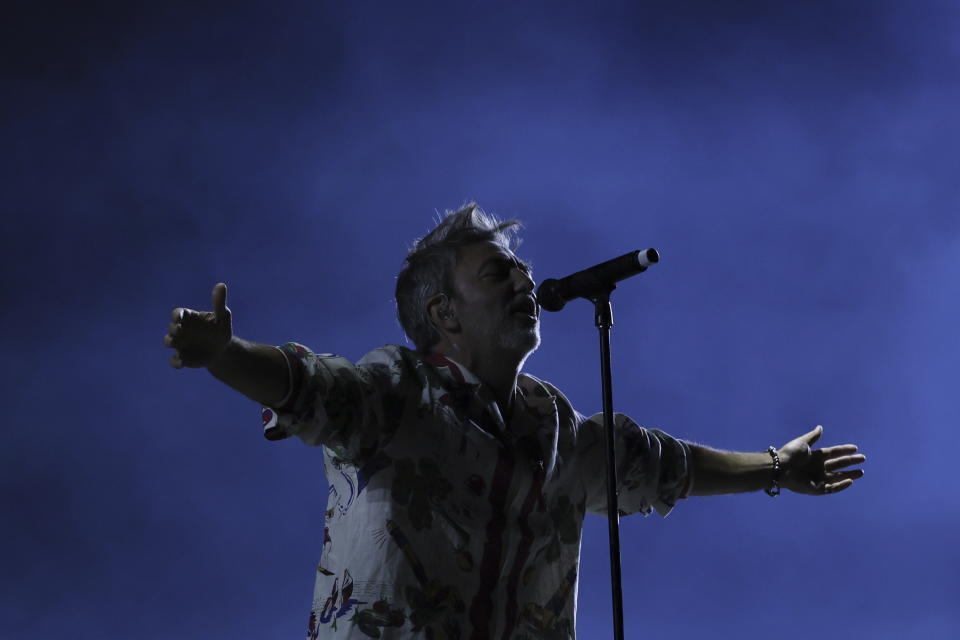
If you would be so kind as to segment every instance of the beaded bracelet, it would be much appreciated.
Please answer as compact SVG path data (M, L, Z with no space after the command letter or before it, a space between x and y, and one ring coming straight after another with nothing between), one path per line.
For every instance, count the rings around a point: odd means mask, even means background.
M777 497L780 493L780 488L779 484L780 476L780 461L777 450L774 446L769 446L768 451L773 460L773 476L772 485L770 488L766 488L765 491L770 497Z

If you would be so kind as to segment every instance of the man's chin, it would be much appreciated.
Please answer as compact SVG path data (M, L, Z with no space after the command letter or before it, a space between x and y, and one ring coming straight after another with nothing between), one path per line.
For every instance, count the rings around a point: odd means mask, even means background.
M539 328L539 323L534 322L533 326L513 329L499 334L497 341L499 346L506 350L512 351L525 358L531 354L539 347L541 340Z

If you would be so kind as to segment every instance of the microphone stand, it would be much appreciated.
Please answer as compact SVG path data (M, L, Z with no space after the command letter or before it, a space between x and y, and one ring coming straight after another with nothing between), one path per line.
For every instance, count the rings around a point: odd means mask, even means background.
M619 531L619 517L612 389L610 330L613 325L612 308L610 297L616 286L616 282L643 272L651 265L659 261L658 251L651 249L633 251L558 280L554 279L545 280L538 289L537 296L541 307L549 311L560 311L567 301L577 297L589 299L595 306L595 323L600 335L602 395L606 452L606 480L611 579L612 587L615 640L624 640Z
M624 640L620 553L618 494L617 488L615 439L612 394L612 385L610 335L613 324L612 309L610 296L616 285L610 285L608 290L591 299L595 306L595 324L599 331L600 345L602 397L606 451L606 479L608 526L615 640Z

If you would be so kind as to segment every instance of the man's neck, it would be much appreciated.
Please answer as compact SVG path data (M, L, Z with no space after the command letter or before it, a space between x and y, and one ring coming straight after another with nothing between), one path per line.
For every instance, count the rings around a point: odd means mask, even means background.
M461 364L474 374L493 395L504 420L509 421L514 406L517 380L523 360L518 360L514 354L494 353L486 352L482 355L468 352L464 350L441 344L434 348L433 351L450 358Z

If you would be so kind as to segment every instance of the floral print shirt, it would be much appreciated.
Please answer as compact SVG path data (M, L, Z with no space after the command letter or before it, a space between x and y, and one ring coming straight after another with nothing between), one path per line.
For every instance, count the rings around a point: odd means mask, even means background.
M370 352L356 364L333 354L316 354L300 344L290 343L280 346L294 370L295 389L284 407L263 409L265 434L271 441L295 435L308 445L321 445L329 488L321 554L307 638L560 639L574 639L577 584L582 524L586 512L606 514L602 415L585 418L551 385L528 374L520 374L513 416L501 416L491 392L467 369L442 355L423 356L405 347L389 345ZM625 415L615 415L620 512L666 515L690 490L690 445L662 432L639 427Z

